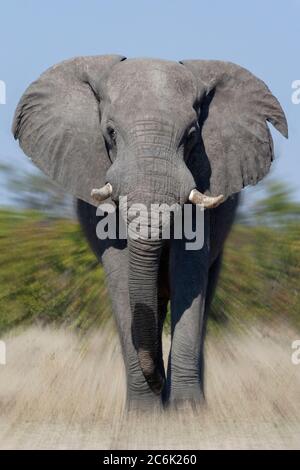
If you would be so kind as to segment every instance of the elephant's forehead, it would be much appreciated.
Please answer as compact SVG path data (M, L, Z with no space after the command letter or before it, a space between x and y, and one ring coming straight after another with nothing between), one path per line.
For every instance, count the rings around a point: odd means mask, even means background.
M182 65L176 62L153 59L130 59L117 64L114 69L107 82L107 91L112 103L119 101L123 101L147 104L154 104L154 102L167 103L170 101L174 104L186 103L189 107L193 102L197 93L197 87L194 79L191 73Z

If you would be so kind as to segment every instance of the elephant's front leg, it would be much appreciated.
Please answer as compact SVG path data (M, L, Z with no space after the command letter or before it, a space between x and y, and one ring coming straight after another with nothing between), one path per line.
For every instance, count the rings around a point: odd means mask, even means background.
M107 279L108 290L112 301L112 306L118 329L126 371L127 381L127 408L130 410L134 409L143 410L157 408L161 408L161 396L154 393L150 388L141 370L136 350L133 343L132 334L132 318L130 308L128 286L128 258L127 247L121 250L115 247L111 246L106 249L102 255L102 260Z
M167 384L169 404L177 405L187 401L193 403L199 403L203 397L203 389L201 368L203 349L203 336L205 301L209 261L207 240L201 250L189 251L185 249L186 240L173 240L170 255L171 310L171 347L168 368L168 380Z

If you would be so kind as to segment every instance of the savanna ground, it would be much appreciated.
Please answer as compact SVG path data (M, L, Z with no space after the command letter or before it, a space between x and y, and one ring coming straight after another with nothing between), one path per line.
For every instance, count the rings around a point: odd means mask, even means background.
M124 408L125 382L119 344L112 321L103 272L87 246L76 221L47 216L39 211L0 211L0 339L5 340L7 349L7 365L0 365L0 448L99 448L103 449L146 448L300 448L300 365L294 365L291 360L293 340L300 339L300 273L299 208L276 193L258 205L257 218L263 217L263 221L237 223L227 243L222 274L210 317L206 347L207 366L206 403L199 410L186 409L177 413L167 412L147 416L127 415ZM165 355L168 351L168 325L165 334Z
M227 333L221 336L210 337L207 343L207 404L198 410L186 409L179 412L166 412L162 415L126 415L124 408L125 387L124 374L119 345L112 328L107 324L105 328L95 332L87 338L79 338L76 334L65 329L30 327L22 334L7 336L7 365L1 369L0 401L1 405L0 449L64 449L68 448L81 449L169 449L292 448L300 448L300 367L291 363L291 342L295 337L295 331L286 326L272 330L262 325L260 329L251 328L247 335ZM167 350L168 338L164 338Z

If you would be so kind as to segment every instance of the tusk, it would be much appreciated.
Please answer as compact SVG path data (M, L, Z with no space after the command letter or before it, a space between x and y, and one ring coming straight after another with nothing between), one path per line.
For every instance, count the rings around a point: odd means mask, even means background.
M199 204L203 206L203 207L207 209L211 209L216 207L220 205L225 199L223 195L215 196L216 197L207 196L203 194L196 189L193 189L190 194L189 197L189 201L195 204Z
M92 199L96 202L101 202L109 198L112 193L112 187L110 183L106 183L104 186L98 189L94 189L91 191L91 195Z

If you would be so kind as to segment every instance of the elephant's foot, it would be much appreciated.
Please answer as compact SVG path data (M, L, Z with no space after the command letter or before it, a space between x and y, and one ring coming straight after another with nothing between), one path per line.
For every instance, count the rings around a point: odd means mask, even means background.
M177 388L173 388L166 403L166 407L170 410L174 410L179 411L187 409L191 409L196 410L202 408L205 402L204 394L199 384L193 385L187 385Z
M132 363L130 368L131 374L127 376L127 390L126 407L129 412L146 412L155 410L160 411L162 410L162 397L161 393L154 393L149 386L149 385L142 374L138 363L133 366Z

